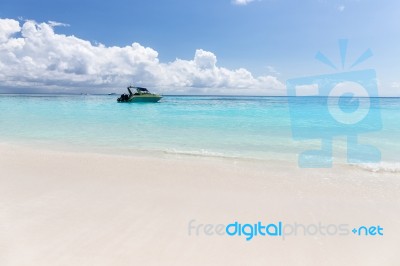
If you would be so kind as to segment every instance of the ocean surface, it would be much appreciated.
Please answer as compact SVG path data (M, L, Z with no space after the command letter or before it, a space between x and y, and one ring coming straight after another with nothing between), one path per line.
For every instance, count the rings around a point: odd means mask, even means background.
M156 152L242 158L266 160L272 159L296 162L299 153L306 150L320 147L323 136L333 128L327 119L327 97L235 97L223 96L166 96L158 103L116 103L117 96L99 95L0 95L0 141L12 143L24 143L52 147L56 146L97 151L126 153L133 152ZM400 158L400 98L379 98L379 107L367 107L380 109L380 127L361 127L358 142L373 145L381 151L383 162L397 168ZM343 124L342 134L335 129L333 135L333 156L339 160L346 157L347 125ZM299 124L303 131L311 132L314 139L294 140L294 135L299 129ZM290 114L303 114L304 118L292 117ZM361 102L366 99L357 99Z

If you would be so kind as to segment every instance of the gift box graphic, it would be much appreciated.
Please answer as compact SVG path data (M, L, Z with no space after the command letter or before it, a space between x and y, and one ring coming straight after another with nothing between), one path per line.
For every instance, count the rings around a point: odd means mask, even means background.
M378 163L382 158L379 150L373 146L359 143L358 136L361 134L380 130L382 126L379 103L376 73L372 68L367 70L353 71L291 79L286 82L291 122L292 136L294 140L321 140L321 148L317 150L307 150L299 154L298 165L302 168L323 168L332 167L332 142L334 137L341 136L347 136L347 163ZM347 40L339 40L343 66L347 45ZM301 95L301 90L315 90L315 97L293 97ZM352 66L357 65L373 54L368 49ZM316 58L324 63L334 67L332 63L319 52ZM313 109L303 107L313 103Z

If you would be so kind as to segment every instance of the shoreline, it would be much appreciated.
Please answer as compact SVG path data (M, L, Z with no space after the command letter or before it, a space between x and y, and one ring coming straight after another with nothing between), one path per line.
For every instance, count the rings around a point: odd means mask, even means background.
M11 148L25 148L29 150L35 150L48 151L62 153L98 155L106 155L113 156L155 158L185 159L220 160L244 162L248 162L258 164L271 164L287 167L297 168L297 154L279 154L280 157L268 155L270 157L260 158L262 157L237 156L213 152L185 151L173 150L133 149L122 149L118 147L104 146L97 146L93 145L81 146L75 143L71 144L66 142L52 141L32 141L26 140L22 142L18 140L0 140L0 147L3 146L8 149ZM378 173L400 173L400 163L396 161L382 161L379 163L370 163L348 164L342 154L338 153L338 157L334 157L332 168L340 168L357 169L363 171ZM306 171L308 169L301 168Z
M0 146L3 146L7 148L26 148L30 150L37 150L78 154L83 154L102 155L135 157L160 158L169 157L179 159L187 158L202 159L214 159L239 161L259 163L266 163L272 160L278 164L285 164L292 161L283 160L284 155L280 159L275 158L265 157L266 158L223 154L222 153L203 150L197 151L193 151L162 149L157 150L157 149L146 148L124 149L117 147L94 145L87 144L87 146L83 146L76 143L71 144L66 142L54 141L38 141L26 140L22 141L18 140L0 140ZM293 166L297 165L295 161L293 161ZM295 158L294 154L289 156Z

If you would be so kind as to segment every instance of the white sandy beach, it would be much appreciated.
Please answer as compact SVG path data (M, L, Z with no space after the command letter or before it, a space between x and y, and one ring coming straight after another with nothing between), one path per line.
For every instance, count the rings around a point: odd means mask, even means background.
M375 173L352 166L341 166L330 169L304 170L294 165L270 164L265 162L203 157L170 155L150 156L126 156L58 151L0 144L0 266L35 265L285 265L400 265L400 181L398 173ZM302 236L289 236L284 240L279 237L255 237L250 242L241 237L196 235L195 230L189 236L188 225L194 219L193 224L228 224L235 221L252 223L260 221L313 224L381 225L384 229L384 236Z

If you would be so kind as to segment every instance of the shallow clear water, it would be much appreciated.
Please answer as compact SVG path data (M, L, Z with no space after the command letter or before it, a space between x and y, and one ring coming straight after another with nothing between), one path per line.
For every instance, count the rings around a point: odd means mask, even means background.
M331 125L322 119L326 108L326 98L314 97L292 99L287 97L270 97L166 96L157 104L117 103L116 96L87 96L75 95L71 96L51 95L0 95L0 141L38 143L45 145L66 145L87 148L120 150L124 152L145 150L220 156L266 159L271 158L287 160L296 159L299 152L320 145L318 141L299 141L293 139L290 111L304 114L307 119L296 124L318 136L320 130L330 130ZM369 133L361 134L360 141L375 145L381 150L384 160L397 162L400 149L400 98L380 98L380 107L383 129ZM345 139L340 137L333 148L341 155L345 152Z

